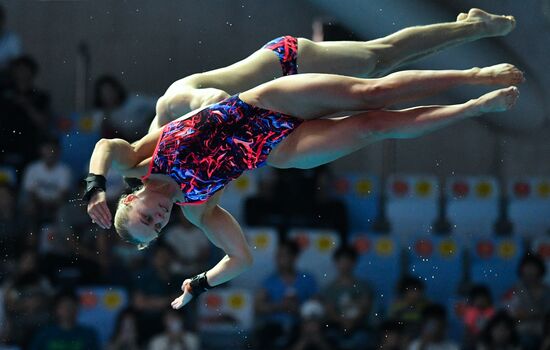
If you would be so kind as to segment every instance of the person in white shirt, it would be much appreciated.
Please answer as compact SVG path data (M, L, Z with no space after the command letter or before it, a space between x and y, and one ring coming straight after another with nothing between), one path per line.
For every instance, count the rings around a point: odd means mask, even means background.
M51 221L55 218L60 205L65 201L71 185L71 171L68 165L64 164L59 161L59 144L57 140L52 140L44 142L40 147L41 158L29 164L25 169L22 184L23 195L22 204L26 213L28 218L35 218L39 220L47 220Z
M200 230L186 219L182 212L176 215L180 218L175 224L170 226L163 235L163 239L166 244L172 247L177 257L175 267L178 273L187 274L192 275L202 271L207 267L210 256L210 244L208 240Z
M173 309L167 309L164 315L163 322L164 320L165 331L157 336L153 337L148 346L148 350L196 350L200 349L200 343L197 335L184 329L181 313Z

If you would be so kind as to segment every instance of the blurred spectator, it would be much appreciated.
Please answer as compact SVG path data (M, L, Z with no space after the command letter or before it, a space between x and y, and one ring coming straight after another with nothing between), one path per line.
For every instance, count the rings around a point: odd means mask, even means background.
M550 287L543 282L546 272L546 267L543 260L538 256L528 253L521 260L518 271L519 280L506 298L506 303L508 306L511 316L518 321L518 332L522 346L527 349L536 349L543 335L542 330L545 314L550 311Z
M147 260L145 254L141 251L134 245L121 240L118 235L109 235L109 243L112 247L110 251L112 261L111 264L117 264L132 275L113 277L118 278L118 284L126 285L130 288L132 288L135 277L144 267Z
M401 350L405 348L406 344L406 338L403 323L396 321L385 321L379 328L379 340L377 349L384 350Z
M173 251L166 245L158 242L155 246L148 266L134 277L134 284L132 302L133 306L138 312L140 343L148 339L153 335L162 331L163 327L163 314L167 306L169 306L172 300L179 296L182 293L180 288L183 281L182 277L175 274L170 270L173 263L174 255Z
M348 216L348 209L343 201L334 195L335 191L333 186L336 181L334 175L329 166L322 166L317 168L315 183L315 192L313 198L314 208L310 216L315 218L314 227L327 228L331 228L337 230L342 237L346 237L349 229Z
M296 264L300 249L295 241L288 240L280 242L276 255L276 270L263 283L261 288L256 294L255 309L259 319L258 339L260 340L260 348L264 349L285 347L289 340L290 330L295 327L299 319L298 311L301 304L317 293L317 284L313 276L305 272L297 271Z
M99 349L98 340L95 330L89 327L78 324L77 321L79 300L77 296L74 292L64 292L57 295L54 305L56 319L56 323L39 331L32 341L31 350L71 349L81 349L92 350Z
M334 252L334 259L338 277L327 286L321 293L327 314L327 318L332 336L338 344L339 349L363 349L369 341L369 318L373 305L372 294L368 285L354 276L354 271L358 257L357 253L352 247L346 246L342 246Z
M288 346L288 349L293 350L330 350L335 348L328 338L324 331L325 326L324 317L324 310L322 304L316 300L308 300L300 307L300 320L299 327L296 339Z
M331 197L331 175L327 166L323 166L308 170L298 169L273 169L270 178L260 183L261 188L258 195L247 199L245 204L247 224L256 226L277 224L283 229L297 226L319 228L328 228L337 230L344 236L347 232L347 214L345 204L338 199Z
M458 350L459 346L447 338L447 314L444 306L437 304L426 306L422 313L422 324L421 331L418 338L412 342L408 348L410 350Z
M425 295L425 287L423 282L418 278L409 276L405 276L399 281L398 288L398 299L390 306L389 313L389 318L396 321L402 322L405 326L405 333L408 335L417 335L420 331L420 326L422 317L422 313L424 309L429 303Z
M127 308L120 311L117 317L114 330L110 340L107 346L107 350L137 350L141 349L138 344L137 314L132 308Z
M7 30L7 16L5 8L0 4L0 75L2 75L10 61L21 54L21 43L18 35L17 34ZM2 79L0 77L0 84L2 83Z
M65 288L73 288L85 284L96 284L101 281L100 268L97 257L88 257L81 255L78 245L75 241L76 237L73 235L63 235L55 224L46 224L41 227L38 235L33 233L32 237L39 236L38 247L39 251L42 257L42 269L48 276L54 285Z
M11 337L12 333L12 328L11 324L7 321L4 320L0 326L0 350L19 350L21 349L14 341Z
M202 231L188 221L180 210L177 210L176 216L178 217L178 221L168 227L163 235L163 242L170 246L175 253L177 262L175 267L180 274L191 276L204 271L207 267L210 256L210 243Z
M270 226L274 227L283 226L283 222L284 220L282 211L274 205L275 195L275 185L277 173L273 168L265 167L259 169L257 183L258 187L257 194L246 198L244 203L245 219L246 226Z
M14 254L20 235L21 230L20 229L16 214L16 205L15 207L16 200L14 192L12 188L4 184L0 184L0 245L1 249L0 253L7 259L11 259L14 258ZM8 266L7 261L4 261L0 268L0 282L3 277L3 273Z
M469 348L475 344L477 340L477 336L484 327L485 323L495 314L495 311L490 290L484 285L476 285L471 288L468 299L468 302L461 311L462 320L465 326L466 333L465 336L465 345Z
M86 211L84 203L79 199L84 191L85 181L78 181L78 186L73 186L69 187L66 197L70 199L68 200L62 201L59 208L56 222L60 233L67 236L73 234L81 234L96 226L92 222ZM94 240L103 236L94 237Z
M478 342L477 350L526 350L519 346L519 339L516 328L516 324L512 317L506 311L500 311L495 314L487 323L482 331L479 343Z
M96 80L94 88L94 105L98 110L95 112L93 117L95 125L100 125L102 130L101 137L112 138L116 137L125 139L131 142L137 140L147 133L149 125L155 115L155 111L156 99L148 97L141 96L137 94L129 95L120 81L112 75L104 75Z
M169 308L164 312L163 323L165 328L163 332L152 339L149 344L148 350L199 350L200 346L199 339L197 335L184 329L184 325L180 311Z
M543 326L543 339L541 343L540 350L550 350L550 313L546 313L545 320Z
M24 346L27 344L31 336L38 327L45 326L49 321L49 302L54 293L52 285L46 276L39 271L39 258L35 251L27 250L21 254L17 268L12 278L7 281L3 287L5 294L6 315L12 331L11 339Z
M22 189L22 203L25 215L29 218L28 222L32 225L30 229L36 229L37 224L45 222L54 222L57 218L57 214L60 207L66 200L71 184L71 172L69 167L65 164L60 162L59 142L56 140L50 140L40 145L41 158L29 164L24 171Z
M50 107L50 98L48 94L36 87L35 80L40 68L31 56L22 56L10 62L10 82L8 88L4 89L0 95L0 113L3 117L0 132L0 147L3 151L0 160L15 166L21 168L28 162L36 157L37 152L36 145L51 137L51 131L52 121Z

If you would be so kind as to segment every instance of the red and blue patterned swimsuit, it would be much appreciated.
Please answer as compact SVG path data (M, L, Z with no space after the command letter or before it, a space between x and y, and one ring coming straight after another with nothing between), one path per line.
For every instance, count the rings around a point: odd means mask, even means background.
M186 120L176 120L164 126L151 161L148 174L143 177L144 180L154 173L167 174L178 183L186 200L178 205L203 203L232 180L240 176L243 171L253 169L264 165L271 150L301 123L301 119L250 105L239 99L237 94L204 109ZM296 74L296 39L292 37L281 37L267 44L279 55L284 75Z
M275 39L269 42L261 48L272 50L278 55L284 76L298 74L297 65L298 43L297 38L290 36L284 36Z

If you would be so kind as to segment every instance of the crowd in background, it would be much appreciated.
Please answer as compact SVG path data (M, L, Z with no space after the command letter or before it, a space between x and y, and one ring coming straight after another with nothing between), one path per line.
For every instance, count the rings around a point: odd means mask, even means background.
M0 271L0 349L100 349L100 344L94 329L77 321L80 303L76 291L79 286L90 285L120 286L129 292L129 306L121 311L107 345L107 349L200 349L200 330L197 326L197 302L177 311L169 308L170 302L180 294L180 285L185 278L205 270L220 256L201 232L176 211L162 237L151 249L140 251L118 239L114 232L100 230L92 224L78 198L82 190L79 179L82 175L61 161L60 120L52 110L48 91L35 86L40 67L35 58L25 55L17 35L6 30L4 10L0 9L0 166L15 169L15 177L4 176L0 180L0 245L2 252ZM520 264L516 286L502 295L493 295L485 285L470 286L459 314L466 333L460 344L447 336L448 312L446 306L431 302L422 280L404 275L396 287L396 297L384 311L368 282L353 276L358 252L344 244L334 253L333 261L339 277L321 289L313 276L295 266L301 250L296 242L283 239L279 245L270 275L254 293L255 326L250 342L252 348L265 349L459 349L550 349L550 287L543 283L546 269L541 257L527 253ZM276 172L274 181L261 183L260 195L248 200L245 208L247 225L270 225L284 230L294 226L314 226L331 227L345 236L347 229L345 205L328 197L329 171L321 170ZM117 78L106 75L95 80L93 122L100 130L101 137L120 137L133 140L144 134L154 112L154 100L129 94Z

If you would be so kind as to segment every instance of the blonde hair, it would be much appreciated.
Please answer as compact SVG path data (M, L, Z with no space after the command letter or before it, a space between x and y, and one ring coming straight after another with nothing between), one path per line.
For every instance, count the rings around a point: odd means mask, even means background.
M138 250L142 250L148 247L148 243L143 243L133 237L127 227L129 219L129 213L132 207L132 204L123 203L128 194L122 194L118 202L118 203L114 219L114 226L117 233L123 240L129 243L133 244L137 246ZM139 189L138 189L132 193L136 193Z

